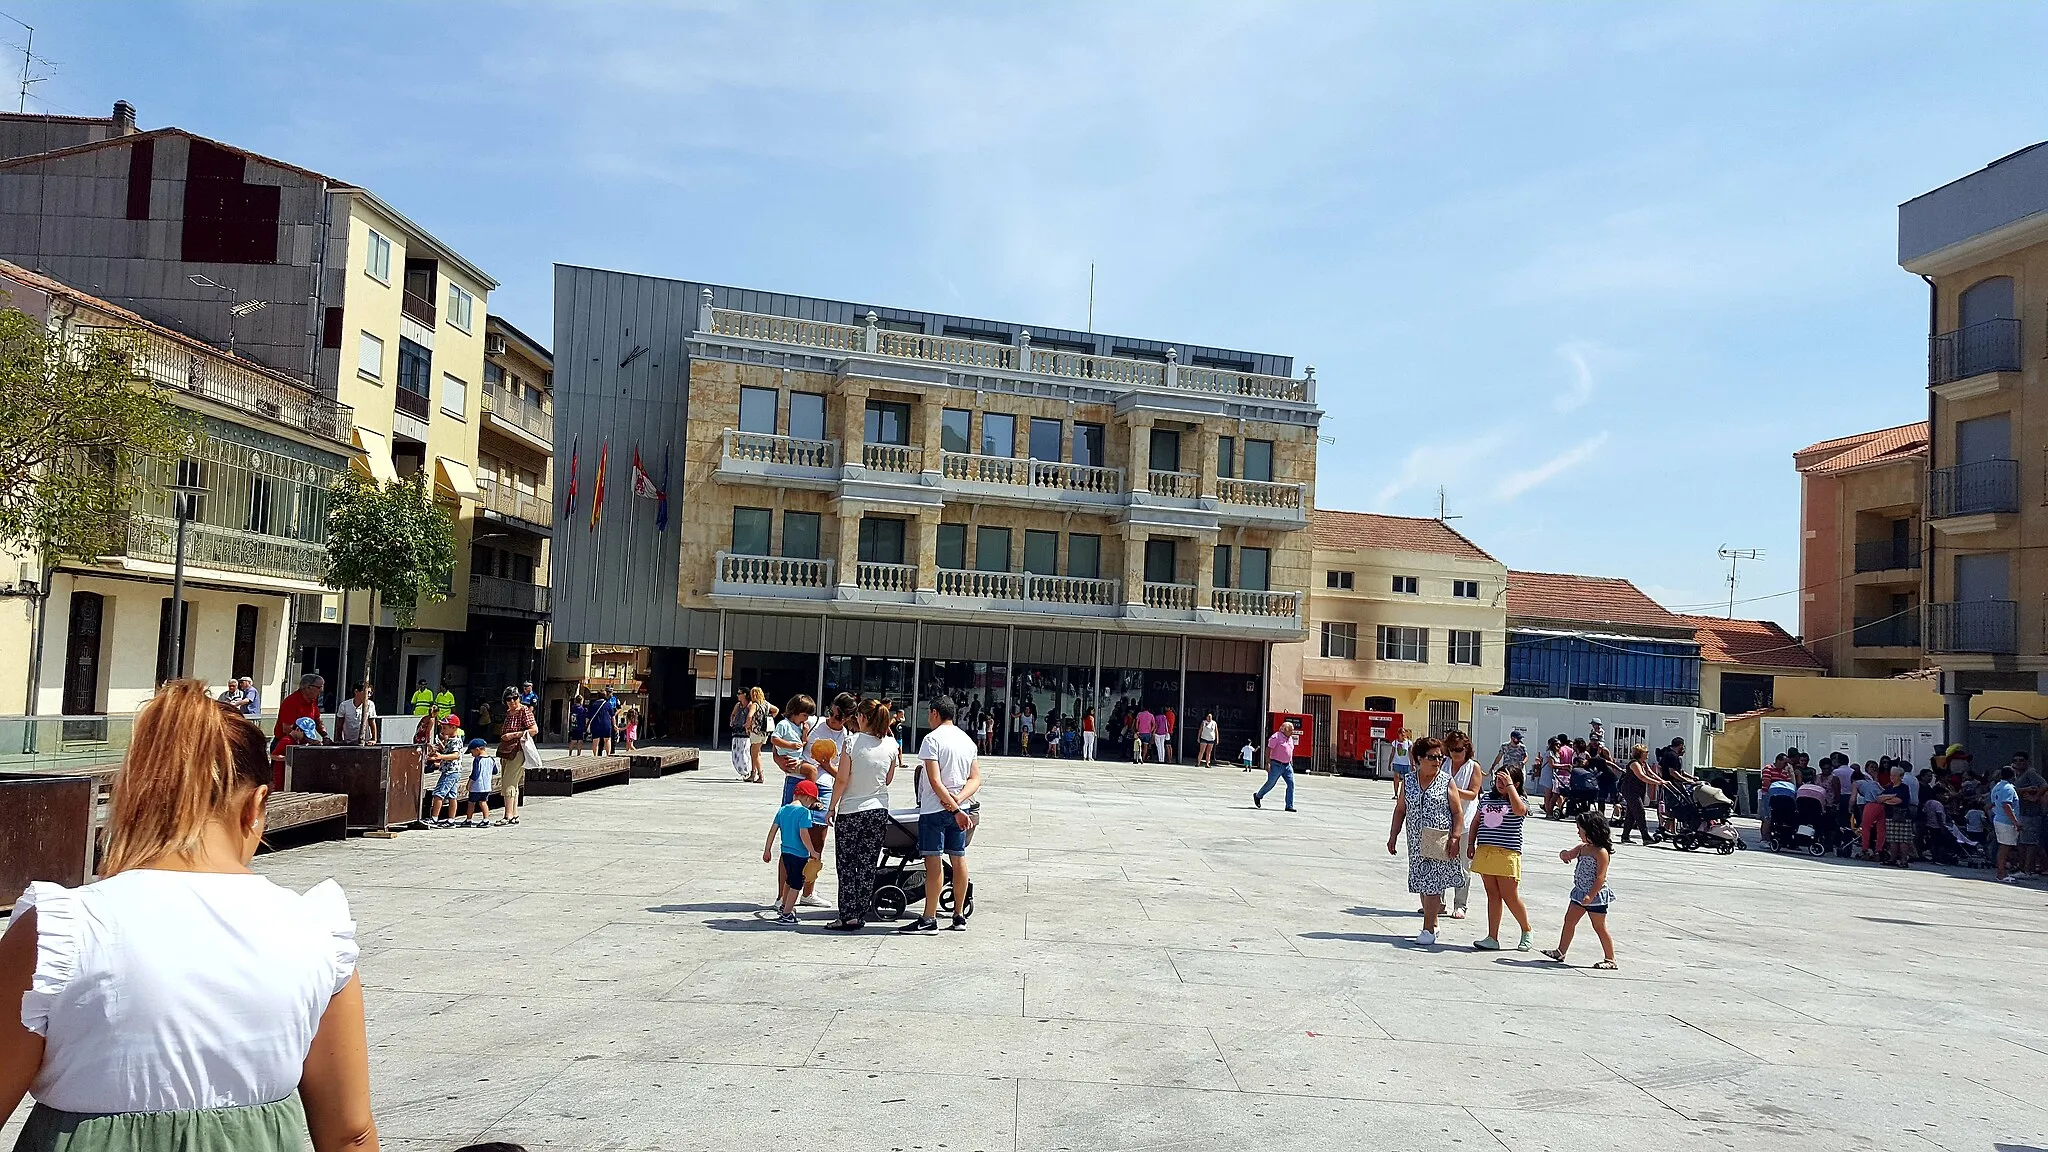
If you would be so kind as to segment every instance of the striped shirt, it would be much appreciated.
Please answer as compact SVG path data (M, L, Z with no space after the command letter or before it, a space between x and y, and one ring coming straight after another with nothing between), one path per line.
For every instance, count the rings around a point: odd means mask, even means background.
M1506 797L1497 792L1490 791L1478 801L1477 833L1475 839L1477 844L1492 846L1519 853L1523 850L1523 829L1524 817L1516 814Z

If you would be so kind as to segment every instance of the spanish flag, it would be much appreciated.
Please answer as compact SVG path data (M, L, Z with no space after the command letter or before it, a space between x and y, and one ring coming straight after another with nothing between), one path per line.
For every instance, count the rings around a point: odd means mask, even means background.
M589 528L594 532L600 523L605 497L609 445L607 439L601 446L600 457L595 474Z

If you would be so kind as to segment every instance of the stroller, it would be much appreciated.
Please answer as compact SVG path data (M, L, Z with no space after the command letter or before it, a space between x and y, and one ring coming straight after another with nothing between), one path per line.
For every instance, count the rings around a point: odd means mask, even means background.
M923 906L926 884L918 837L918 809L891 811L875 867L874 890L870 911L876 920L893 920L902 916L907 908ZM956 898L953 888L953 867L950 859L942 859L943 877L939 908L948 913L955 911ZM972 917L974 886L970 880L958 910L962 917ZM965 807L978 826L980 806L979 801L972 801ZM971 846L975 829L972 825L965 835Z
M1781 852L1805 850L1816 857L1837 849L1845 842L1844 833L1823 800L1809 796L1800 796L1790 805L1773 802L1771 819L1771 837L1774 849Z
M1666 783L1662 791L1665 809L1664 819L1669 825L1668 832L1660 823L1660 834L1682 852L1710 848L1723 855L1731 854L1743 845L1739 835L1732 825L1733 805L1726 793L1711 785L1701 784L1689 789L1677 783Z
M1986 867L1989 863L1985 845L1967 838L1963 831L1951 825L1934 826L1923 829L1924 846L1928 856L1937 864L1945 866Z
M1599 782L1597 774L1589 769L1575 768L1569 772L1566 785L1562 791L1565 802L1550 814L1552 819L1571 819L1593 809L1599 797Z

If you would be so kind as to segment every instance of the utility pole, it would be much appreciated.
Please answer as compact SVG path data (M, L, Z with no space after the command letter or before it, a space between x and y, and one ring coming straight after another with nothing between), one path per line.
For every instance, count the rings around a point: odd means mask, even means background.
M1741 560L1757 561L1764 557L1764 549L1732 549L1724 545L1719 548L1719 556L1730 561L1730 571L1727 579L1729 595L1727 618L1732 619L1738 580L1737 566Z

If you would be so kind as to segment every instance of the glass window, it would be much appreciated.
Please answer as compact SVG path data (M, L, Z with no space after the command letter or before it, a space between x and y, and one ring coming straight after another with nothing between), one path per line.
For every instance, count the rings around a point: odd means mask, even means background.
M1236 438L1229 436L1221 436L1218 442L1218 469L1217 474L1219 478L1234 478L1236 462L1235 455Z
M861 563L905 564L905 521L898 519L863 517L859 525L858 559Z
M1076 464L1097 467L1106 467L1106 435L1104 425L1077 422L1074 426L1071 461Z
M1100 555L1101 536L1090 534L1070 534L1068 540L1068 553L1067 574L1071 577L1090 579L1101 579Z
M424 399L431 396L431 354L428 349L410 340L401 337L399 342L398 365L398 384L400 388L413 393Z
M972 413L968 410L951 408L942 410L941 429L941 450L947 452L972 453L971 425Z
M1050 531L1028 530L1024 534L1023 570L1027 573L1042 575L1057 575L1058 533Z
M1011 534L1008 528L979 527L976 536L975 570L986 572L1010 572L1010 552Z
M451 282L448 286L448 320L451 325L465 332L471 332L473 320L474 296L462 287Z
M1378 629L1378 659L1392 661L1427 663L1427 630L1422 628L1389 626L1381 625Z
M966 569L966 525L954 523L941 523L937 530L935 560L936 566L943 569L957 570Z
M1350 590L1354 588L1354 573L1350 571L1334 570L1327 570L1326 575L1326 588L1342 590Z
M1063 430L1060 420L1033 417L1030 422L1028 454L1030 459L1045 461L1058 461L1062 459L1061 453Z
M444 373L441 406L442 412L462 418L466 411L466 383L453 375Z
M1449 635L1449 663L1456 665L1478 666L1481 662L1480 655L1480 633L1476 631L1452 630Z
M1151 538L1146 541L1144 557L1144 580L1149 583L1175 583L1177 572L1176 540L1171 539Z
M1356 658L1356 623L1346 623L1326 622L1321 625L1321 657L1349 660Z
M1413 595L1418 594L1418 578L1414 576L1395 575L1391 579L1391 589L1393 593Z
M1479 583L1474 580L1453 580L1453 596L1457 598L1464 598L1475 599L1479 598Z
M359 336L358 357L358 373L371 379L381 381L383 372L384 343L379 337L367 332L361 332Z
M740 390L739 431L771 435L776 433L776 411L779 393L774 389L743 386Z
M1005 458L1014 456L1016 437L1016 420L1013 415L992 413L984 413L982 419L981 454Z
M910 406L904 403L869 400L866 405L864 438L867 443L895 445L905 445L909 444Z
M826 404L824 395L804 392L792 392L789 398L788 427L790 436L799 439L821 441L826 439Z
M1231 556L1232 548L1228 546L1216 546L1213 562L1212 583L1215 588L1230 588Z
M390 240L372 228L369 233L369 242L367 247L365 271L374 278L388 285L390 281L392 246Z
M1254 481L1273 481L1273 442L1269 440L1248 440L1244 444L1244 463L1243 479Z
M1154 428L1151 433L1148 466L1151 471L1180 472L1180 434L1176 431Z
M783 516L782 556L791 558L818 559L820 555L820 537L821 517L819 513L788 511Z
M772 515L770 509L737 507L733 511L732 543L729 552L738 555L754 555L763 556L772 554L770 546Z
M1239 564L1239 588L1252 591L1268 591L1270 551L1264 548L1245 547L1240 549Z

